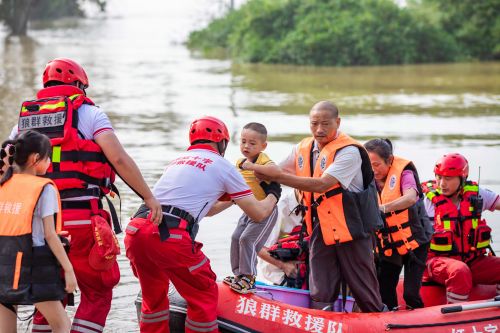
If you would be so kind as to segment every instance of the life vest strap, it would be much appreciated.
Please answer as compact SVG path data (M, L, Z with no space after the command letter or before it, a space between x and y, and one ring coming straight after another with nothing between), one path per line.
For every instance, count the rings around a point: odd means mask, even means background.
M443 199L444 200L440 200L434 203L434 204L437 208L439 206L447 203L447 201Z
M81 197L87 197L87 196L99 198L102 194L102 192L100 188L94 187L95 188L81 189L68 189L59 191L61 199L65 199Z
M88 200L82 200L80 201L61 201L62 210L80 209L83 210L90 210L91 214L95 214L94 210L90 201ZM111 216L111 218L115 234L120 234L122 231L121 223L115 208L112 202L106 196L104 197L107 201ZM97 200L97 209L102 209L103 207L101 200ZM71 225L65 223L66 226ZM95 200L94 198L90 200Z
M441 220L445 221L458 222L462 222L469 219L479 219L481 218L481 214L473 213L471 215L467 216L460 215L460 216L451 217L447 215L445 215L441 216Z
M57 172L50 172L47 177L54 180L61 179L69 179L74 178L79 179L89 184L105 187L105 188L109 187L111 183L109 178L104 179L100 179L86 175L86 174L76 171L59 171Z
M341 187L337 187L333 189L326 192L316 199L312 206L314 206L316 207L320 205L322 201L329 198L339 194L342 193L342 189Z
M380 229L380 232L384 234L389 233L394 233L398 231L400 231L399 230L398 226L394 225L394 226L387 227ZM406 222L401 224L401 228L403 229L411 226L409 221Z
M169 214L172 215L179 217L179 218L187 221L190 225L195 223L196 221L194 217L188 212L179 208L169 205L162 205L162 209L163 213Z
M169 228L170 229L174 228L186 230L189 234L192 240L193 244L193 254L194 252L194 241L198 228L196 221L189 212L183 210L174 206L168 205L162 205L162 210L163 214L162 221L158 227L160 235L160 240L163 241L167 240L170 236ZM149 208L144 204L140 206L133 218L147 218L150 212Z
M401 240L397 241L391 242L387 244L382 248L382 251L384 251L388 249L396 249L406 244L404 240ZM414 234L408 238L406 240L407 243L411 243L410 242L415 240Z
M77 151L63 151L61 152L60 161L62 161L83 162L83 161L94 162L107 163L107 160L105 156L102 152Z
M108 206L112 221L115 234L120 234L123 230L120 219L112 202L108 197L109 196L104 196L108 204ZM120 200L120 217L121 215L121 198L118 192L114 192L117 194ZM112 188L116 188L115 187L112 183Z
M0 265L14 265L16 262L17 255L15 254L11 255L0 255ZM31 266L32 264L32 258L23 254L23 257L21 263L22 266Z
M408 209L402 209L398 210L390 212L385 213L385 217L387 218L390 217L394 215L400 214L400 213L405 211Z
M81 209L89 210L93 209L91 203L87 200L82 200L80 201L61 201L61 206L63 210L68 209ZM100 200L99 201L98 208L100 209L102 208L102 204Z
M184 220L188 222L189 225L193 225L196 221L194 217L188 212L174 206L168 205L162 205L162 212L165 214L169 214ZM150 212L149 208L145 204L141 205L141 206L133 217L143 218L147 218ZM168 219L164 214L162 220L171 228L179 228L179 222L176 226L172 221L172 219Z

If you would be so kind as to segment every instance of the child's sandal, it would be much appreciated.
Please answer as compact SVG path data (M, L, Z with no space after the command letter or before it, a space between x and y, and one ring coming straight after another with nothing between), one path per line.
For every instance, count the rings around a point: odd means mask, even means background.
M246 276L242 275L244 276L241 276L230 286L232 290L241 294L253 293L256 289L255 284L255 277L250 278Z
M237 278L236 276L228 276L224 278L222 282L225 284L226 284L230 286L234 283L236 282Z

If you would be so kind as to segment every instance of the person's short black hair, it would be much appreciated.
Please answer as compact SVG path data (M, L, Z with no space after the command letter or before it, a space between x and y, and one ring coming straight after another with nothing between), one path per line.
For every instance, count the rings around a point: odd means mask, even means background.
M60 81L52 80L53 81L49 81L44 84L44 86L45 88L50 87L62 85L65 85L65 83Z
M263 124L255 122L250 122L243 127L243 129L249 129L254 131L264 136L264 139L267 139L267 130L265 126Z

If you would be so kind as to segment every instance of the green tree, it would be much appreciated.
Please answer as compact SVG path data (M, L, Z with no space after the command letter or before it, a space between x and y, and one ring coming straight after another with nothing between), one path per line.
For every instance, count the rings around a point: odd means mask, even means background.
M448 33L454 36L464 56L468 58L491 59L500 58L500 0L462 0L458 1L450 0L422 0L421 6L430 6L438 9L440 15L439 19L443 29Z
M245 5L221 18L215 20L205 29L191 33L188 43L189 47L205 51L220 48L225 49L233 58L247 62L284 63L307 65L369 65L451 61L457 59L457 44L447 31L442 29L439 18L431 16L420 2L413 2L409 8L401 8L390 0L250 0Z
M55 19L63 17L79 17L83 16L83 12L80 7L77 0L37 0L33 2L30 14L30 20L36 20Z
M2 0L0 3L0 20L3 20L10 30L13 35L26 35L29 16L33 0Z
M81 8L79 0L0 0L0 20L6 24L12 35L26 35L27 33L29 20L39 19L53 19L70 16L83 16L83 12ZM103 12L106 5L106 0L89 0L99 6Z

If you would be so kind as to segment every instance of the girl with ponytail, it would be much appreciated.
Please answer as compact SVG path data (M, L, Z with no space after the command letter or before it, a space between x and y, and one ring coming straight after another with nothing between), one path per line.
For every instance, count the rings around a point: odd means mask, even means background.
M72 326L61 302L66 293L73 293L77 284L73 268L57 233L61 230L60 203L58 192L53 182L47 178L37 177L45 174L50 164L51 142L45 135L30 130L20 133L15 139L5 141L0 147L0 253L5 257L13 257L0 263L0 332L16 332L16 306L22 304L33 304L46 317L53 332L69 332ZM61 266L64 272L64 282L61 278Z

